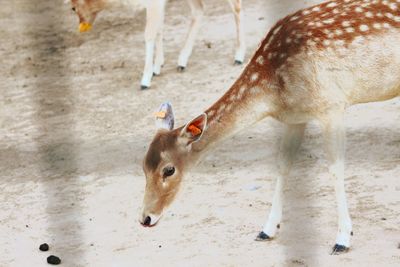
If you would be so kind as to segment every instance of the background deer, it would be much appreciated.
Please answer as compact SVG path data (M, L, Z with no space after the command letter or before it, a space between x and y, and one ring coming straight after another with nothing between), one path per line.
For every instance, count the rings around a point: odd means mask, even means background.
M352 226L345 195L344 181L345 132L343 119L346 107L356 104L387 100L400 95L400 6L400 0L343 0L328 2L301 10L280 20L269 32L238 79L222 97L202 114L181 127L173 130L173 114L169 104L163 105L157 116L158 131L151 144L145 157L143 166L146 177L146 184L141 222L144 226L154 226L161 216L163 211L174 199L185 173L198 162L205 153L224 139L266 117L271 117L287 124L279 153L278 161L280 172L277 181L271 209L267 222L257 237L257 241L271 240L275 236L282 219L282 188L302 139L307 122L317 120L322 125L326 153L329 163L329 172L335 184L338 213L338 230L333 253L345 252L349 249Z
M165 7L167 0L141 0L146 8L146 19L145 36L146 48L145 65L141 82L141 89L146 89L150 87L153 75L159 75L164 62L163 39L163 30ZM98 13L103 10L114 6L123 4L128 5L132 5L137 4L138 0L71 0L72 10L79 16L79 32L90 31ZM178 71L183 71L186 67L194 45L195 39L199 29L204 12L204 7L203 0L187 0L191 10L192 16L192 20L189 31L186 38L185 43L179 55L178 64ZM239 65L243 63L245 52L245 47L242 15L241 8L241 0L227 0L234 14L237 32L235 59L235 64Z

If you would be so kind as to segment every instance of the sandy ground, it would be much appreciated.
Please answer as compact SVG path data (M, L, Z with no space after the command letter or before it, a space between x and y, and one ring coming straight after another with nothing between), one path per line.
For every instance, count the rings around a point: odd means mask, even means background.
M15 0L2 2L0 12L0 174L0 266L45 266L47 255L59 255L66 266L304 266L400 266L400 123L400 99L350 108L346 116L347 138L346 185L355 234L349 254L337 256L328 255L336 235L336 211L333 182L328 178L319 127L313 124L308 127L305 141L286 187L284 218L279 236L273 242L261 243L253 241L267 217L277 172L275 157L282 125L274 120L266 120L227 141L212 152L186 178L181 194L156 228L144 229L138 222L145 182L141 166L142 158L155 132L152 112L163 102L170 99L174 106L178 125L183 124L215 101L233 82L243 67L232 66L235 34L233 19L226 1L206 0L207 15L187 71L182 74L175 71L177 55L189 24L189 9L181 0L171 1L167 9L165 32L166 63L161 76L154 79L152 89L145 91L138 91L144 56L143 32L145 15L143 11L115 10L100 15L92 32L82 35L76 32L77 22L69 7L60 0ZM265 33L278 18L298 8L319 1L245 0L244 5L248 60ZM50 243L51 249L48 253L39 252L38 246L44 242Z

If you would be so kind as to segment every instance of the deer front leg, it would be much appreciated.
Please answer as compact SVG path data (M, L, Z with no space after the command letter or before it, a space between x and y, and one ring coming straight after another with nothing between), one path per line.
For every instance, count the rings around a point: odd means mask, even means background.
M204 13L204 8L202 0L187 0L189 5L191 9L192 17L192 19L189 31L183 48L180 53L178 61L178 71L182 71L186 68L188 60L191 54L194 45L195 39L199 29L201 21L203 17Z
M241 0L229 0L229 3L234 14L235 21L236 25L237 36L236 40L235 57L235 64L238 65L242 64L244 62L245 50L246 50L245 43L243 24L243 18L241 6Z
M344 127L343 114L338 115L323 122L325 147L329 163L329 172L335 183L335 189L338 212L338 232L336 238L336 242L333 248L332 254L336 254L346 252L349 250L350 244L350 238L352 234L352 226L347 204L344 185L344 168L345 146L345 131Z
M283 205L282 200L283 186L284 180L289 174L291 166L299 148L303 137L306 124L297 124L295 125L288 125L285 131L279 151L278 159L279 169L279 174L277 180L270 213L269 214L268 219L262 230L256 238L256 241L264 241L271 240L276 234L277 230L280 226L280 224L282 217L282 213Z
M141 82L141 89L146 89L150 87L153 74L154 70L153 62L154 56L155 43L157 35L162 28L163 24L164 12L165 4L166 0L149 0L146 4L146 19L145 38L146 48L145 65ZM160 43L158 41L158 46Z

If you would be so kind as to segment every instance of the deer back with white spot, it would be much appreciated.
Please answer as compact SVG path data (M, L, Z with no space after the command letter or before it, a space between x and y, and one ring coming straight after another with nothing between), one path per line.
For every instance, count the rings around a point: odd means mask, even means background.
M270 31L256 52L240 79L242 85L250 89L255 86L261 85L262 92L271 94L273 101L280 110L274 112L280 114L288 112L322 112L331 105L344 105L388 99L400 94L400 46L396 45L400 42L400 5L399 0L383 1L366 0L344 1L331 1L299 11L279 21ZM234 94L239 90L234 88L226 94ZM246 93L242 96L255 96Z

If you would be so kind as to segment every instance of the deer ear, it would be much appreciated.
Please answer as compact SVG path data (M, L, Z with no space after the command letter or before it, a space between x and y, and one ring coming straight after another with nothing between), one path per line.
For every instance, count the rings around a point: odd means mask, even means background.
M207 115L204 113L192 120L188 123L185 125L180 134L180 137L183 138L187 139L187 145L188 145L199 140L202 136L206 128L207 122Z
M174 116L172 106L169 102L165 102L160 106L158 110L155 114L156 118L156 126L158 129L162 129L171 130L174 128Z

